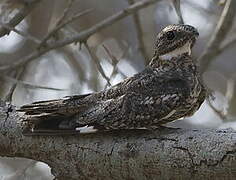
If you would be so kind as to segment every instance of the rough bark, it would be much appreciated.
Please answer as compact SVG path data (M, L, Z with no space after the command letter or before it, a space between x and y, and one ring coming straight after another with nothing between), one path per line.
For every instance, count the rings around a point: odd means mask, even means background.
M45 162L52 168L53 175L58 179L140 179L144 180L157 179L236 179L236 133L230 130L213 130L209 129L199 130L194 130L174 129L164 128L154 133L149 132L145 130L117 131L79 136L28 137L22 136L22 128L20 122L20 115L15 111L14 107L8 106L0 100L0 155L10 157L23 157Z

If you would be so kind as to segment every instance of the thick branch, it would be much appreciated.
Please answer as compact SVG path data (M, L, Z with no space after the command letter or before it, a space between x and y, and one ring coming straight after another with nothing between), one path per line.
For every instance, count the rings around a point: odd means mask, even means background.
M19 114L11 107L7 106L0 100L0 155L11 157L24 157L46 162L52 169L52 173L59 179L157 179L184 179L188 179L192 178L197 179L236 179L236 133L229 130L194 130L172 129L164 128L154 134L144 130L134 130L114 132L101 133L79 136L66 136L62 137L58 136L49 137L24 137L19 122Z

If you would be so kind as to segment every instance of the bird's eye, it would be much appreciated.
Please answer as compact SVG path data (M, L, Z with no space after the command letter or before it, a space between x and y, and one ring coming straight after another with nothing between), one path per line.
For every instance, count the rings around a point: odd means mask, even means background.
M168 40L173 40L175 37L175 33L173 31L169 31L169 33L168 31L166 35L167 39Z

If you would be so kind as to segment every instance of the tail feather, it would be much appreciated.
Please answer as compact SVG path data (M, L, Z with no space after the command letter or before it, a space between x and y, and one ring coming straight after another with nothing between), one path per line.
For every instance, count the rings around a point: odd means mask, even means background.
M65 104L63 99L60 99L56 100L48 101L34 102L34 103L22 106L18 111L23 112L25 112L27 114L36 114L45 113L56 112L56 111L65 109Z
M75 114L81 112L85 109L86 109L87 104L83 102L84 97L88 96L89 94L86 95L72 96L61 99L42 101L35 102L31 104L24 105L17 110L17 111L24 112L24 114L22 118L22 124L24 124L25 129L27 129L31 132L32 129L36 129L38 128L42 130L44 129L59 130L60 128L60 124L67 119L69 119ZM72 127L69 123L68 128Z
M85 106L87 105L85 104L81 104L80 107L74 105L76 104L72 103L75 102L79 100L81 100L89 95L91 94L84 94L86 95L82 95L68 96L62 99L51 100L34 102L31 104L24 105L17 110L26 114L24 115L39 115L43 116L44 113L46 116L53 115L53 116L58 115L62 115L69 116L79 111Z

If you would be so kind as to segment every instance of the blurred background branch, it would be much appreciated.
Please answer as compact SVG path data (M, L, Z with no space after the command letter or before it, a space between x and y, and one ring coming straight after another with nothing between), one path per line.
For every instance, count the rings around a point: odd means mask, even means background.
M1 20L0 29L0 37L10 33L11 29L18 25L36 6L38 4L42 1L41 0L23 1L25 0L20 1L16 0L2 0L4 1L0 3L0 22Z
M140 9L152 4L156 2L158 0L144 0L138 2L123 10L111 16L99 23L94 25L90 28L79 33L74 36L63 39L49 44L48 43L46 48L42 48L40 49L35 51L24 58L23 59L19 60L15 63L8 66L2 66L0 67L0 71L4 71L12 69L23 65L27 62L27 63L35 59L53 49L54 49L73 43L78 42L82 43L86 41L90 36L104 28L105 28L109 26L123 18L139 10Z
M140 16L139 16L138 12L135 12L133 15L133 17L135 28L137 32L136 31L137 35L138 44L137 46L138 52L139 50L142 55L143 59L148 63L149 62L149 58L148 53L146 50L144 40L144 33L142 28ZM131 5L135 3L135 1L133 0L127 0L130 6Z
M203 74L209 66L212 61L217 54L216 52L218 51L222 43L225 39L229 32L233 26L234 19L236 12L236 1L232 0L226 0L225 6L223 10L219 20L213 33L211 36L209 41L202 55L198 58L198 62L200 63L200 70L201 74Z

